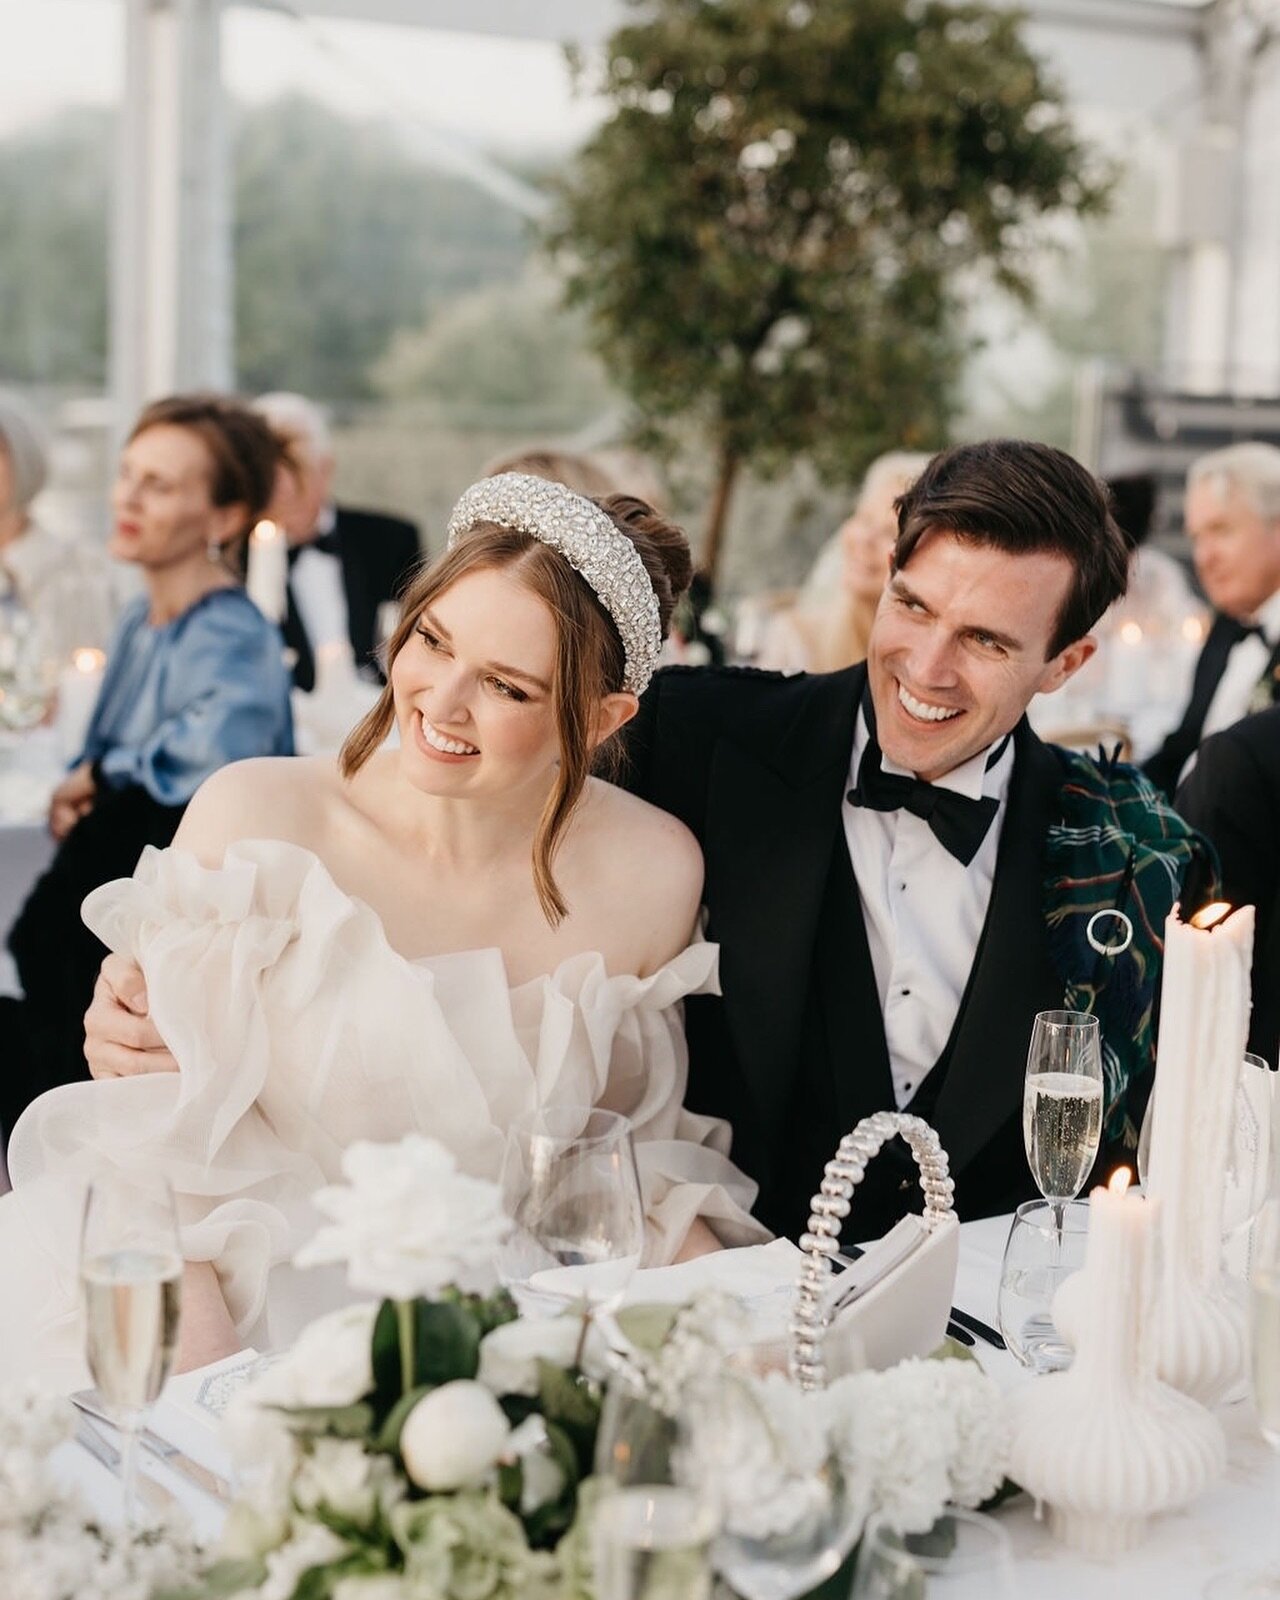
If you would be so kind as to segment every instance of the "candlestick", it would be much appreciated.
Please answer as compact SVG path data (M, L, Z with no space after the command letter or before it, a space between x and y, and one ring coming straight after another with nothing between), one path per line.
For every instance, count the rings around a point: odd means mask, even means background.
M83 750L86 736L102 685L106 659L104 652L95 648L80 648L73 651L69 664L62 670L59 680L55 729L58 747L62 759L69 762L79 756Z
M271 621L278 623L284 618L287 607L288 552L284 532L276 523L264 519L256 524L250 536L246 577L246 591L262 613Z
M1050 1528L1063 1542L1095 1558L1111 1558L1141 1541L1150 1515L1193 1500L1225 1467L1225 1437L1220 1423L1202 1406L1158 1379L1151 1333L1154 1298L1152 1242L1161 1203L1128 1192L1129 1171L1122 1167L1109 1188L1092 1191L1085 1268L1075 1279L1080 1313L1074 1362L1068 1371L1043 1377L1013 1395L1010 1475L1050 1508Z
M1225 1184L1236 1099L1247 1037L1254 910L1215 903L1184 924L1176 905L1166 921L1162 1000L1146 1191L1163 1202L1163 1254L1153 1324L1160 1376L1208 1405L1218 1402L1243 1380L1246 1356L1245 1312L1227 1289L1222 1268Z

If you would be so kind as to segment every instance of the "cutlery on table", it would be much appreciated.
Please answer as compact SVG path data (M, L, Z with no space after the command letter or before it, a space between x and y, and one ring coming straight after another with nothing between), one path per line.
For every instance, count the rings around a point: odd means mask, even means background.
M193 1485L214 1498L229 1503L233 1497L232 1487L228 1481L190 1456L150 1428L144 1427L138 1433L138 1445ZM89 1389L71 1394L72 1403L86 1416L115 1428L115 1424L96 1391Z
M997 1350L1005 1351L1008 1347L1005 1340L995 1329L968 1313L953 1306L950 1312L951 1319Z
M119 1480L123 1474L123 1459L121 1451L84 1414L77 1419L75 1441L104 1468ZM163 1485L144 1473L138 1473L138 1492L154 1512L167 1512L177 1505L176 1497Z

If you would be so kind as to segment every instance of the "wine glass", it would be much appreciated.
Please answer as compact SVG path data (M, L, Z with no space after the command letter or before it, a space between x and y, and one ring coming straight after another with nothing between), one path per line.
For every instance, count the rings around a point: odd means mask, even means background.
M1024 1143L1031 1171L1040 1192L1050 1205L1060 1237L1064 1205L1078 1196L1096 1157L1101 1135L1103 1104L1103 1078L1098 1017L1084 1013L1060 1010L1037 1014L1028 1051L1023 1106Z
M1280 1453L1280 1197L1273 1197L1260 1211L1255 1224L1249 1295L1250 1367L1251 1385L1261 1433L1272 1449ZM1280 1550L1274 1550L1270 1562L1265 1567L1229 1572L1212 1579L1205 1591L1210 1600L1276 1600L1280 1595Z
M616 1112L564 1104L539 1109L516 1118L509 1128L500 1179L504 1207L516 1226L497 1257L501 1279L532 1309L562 1310L565 1302L584 1301L598 1312L617 1305L638 1265L644 1242L645 1221L630 1121Z
M950 1507L927 1534L901 1533L883 1519L873 1520L863 1535L850 1600L896 1600L928 1594L929 1600L968 1600L968 1596L981 1594L985 1600L1015 1600L1015 1568L1008 1534L990 1515Z
M1087 1201L1068 1201L1057 1218L1049 1202L1037 1199L1020 1204L1012 1222L1002 1261L997 1307L999 1327L1012 1355L1037 1374L1061 1370L1070 1364L1074 1354L1053 1321L1053 1300L1062 1282L1084 1265L1089 1213Z
M688 1472L687 1419L677 1405L664 1409L638 1373L619 1364L605 1395L597 1436L594 1480L600 1495L592 1528L597 1600L649 1600L658 1596L675 1596L682 1600L709 1600L712 1578L710 1549L718 1524L707 1480Z
M86 1321L86 1357L102 1403L122 1434L124 1518L130 1527L136 1519L138 1434L169 1373L178 1332L183 1267L173 1197L166 1180L159 1175L104 1173L91 1183L86 1198L80 1243L80 1277Z

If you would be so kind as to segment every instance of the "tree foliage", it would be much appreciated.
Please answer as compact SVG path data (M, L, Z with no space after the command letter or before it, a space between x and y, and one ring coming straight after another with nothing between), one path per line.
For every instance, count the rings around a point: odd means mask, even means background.
M882 448L936 444L946 435L962 355L957 303L979 266L1005 288L1027 295L1039 218L1062 207L1088 214L1105 201L1106 181L1073 131L1058 88L1023 42L1019 16L990 6L935 0L636 0L637 19L609 40L599 87L613 109L558 189L558 211L547 240L566 268L569 303L588 310L597 348L640 412L644 443L662 445L701 428L718 461L719 487L711 510L705 564L713 569L733 478L744 462L767 474L805 455L828 477L851 479Z

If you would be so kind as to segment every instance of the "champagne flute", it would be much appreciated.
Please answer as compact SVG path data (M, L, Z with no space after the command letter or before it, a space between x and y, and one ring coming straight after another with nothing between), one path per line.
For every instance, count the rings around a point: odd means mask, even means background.
M711 1546L719 1524L706 1479L686 1470L689 1420L682 1406L663 1409L638 1372L619 1363L606 1391L596 1441L595 1479L600 1497L592 1529L597 1600L660 1600L675 1595L681 1600L711 1600Z
M137 1440L147 1412L159 1395L170 1368L177 1338L183 1266L173 1198L166 1180L161 1176L105 1173L91 1182L85 1203L80 1248L80 1276L85 1313L87 1361L102 1400L122 1436L124 1518L127 1527L135 1525L137 1492Z
M1052 1208L1057 1235L1061 1236L1064 1206L1079 1195L1096 1156L1100 1142L1103 1106L1103 1078L1098 1017L1084 1013L1059 1010L1037 1014L1028 1051L1023 1106L1023 1129L1027 1158L1039 1191Z
M617 1306L639 1263L644 1243L645 1221L630 1120L615 1112L564 1104L536 1110L516 1118L509 1128L500 1179L504 1205L515 1226L498 1257L499 1276L529 1304L559 1311L566 1302L585 1300L596 1311Z

